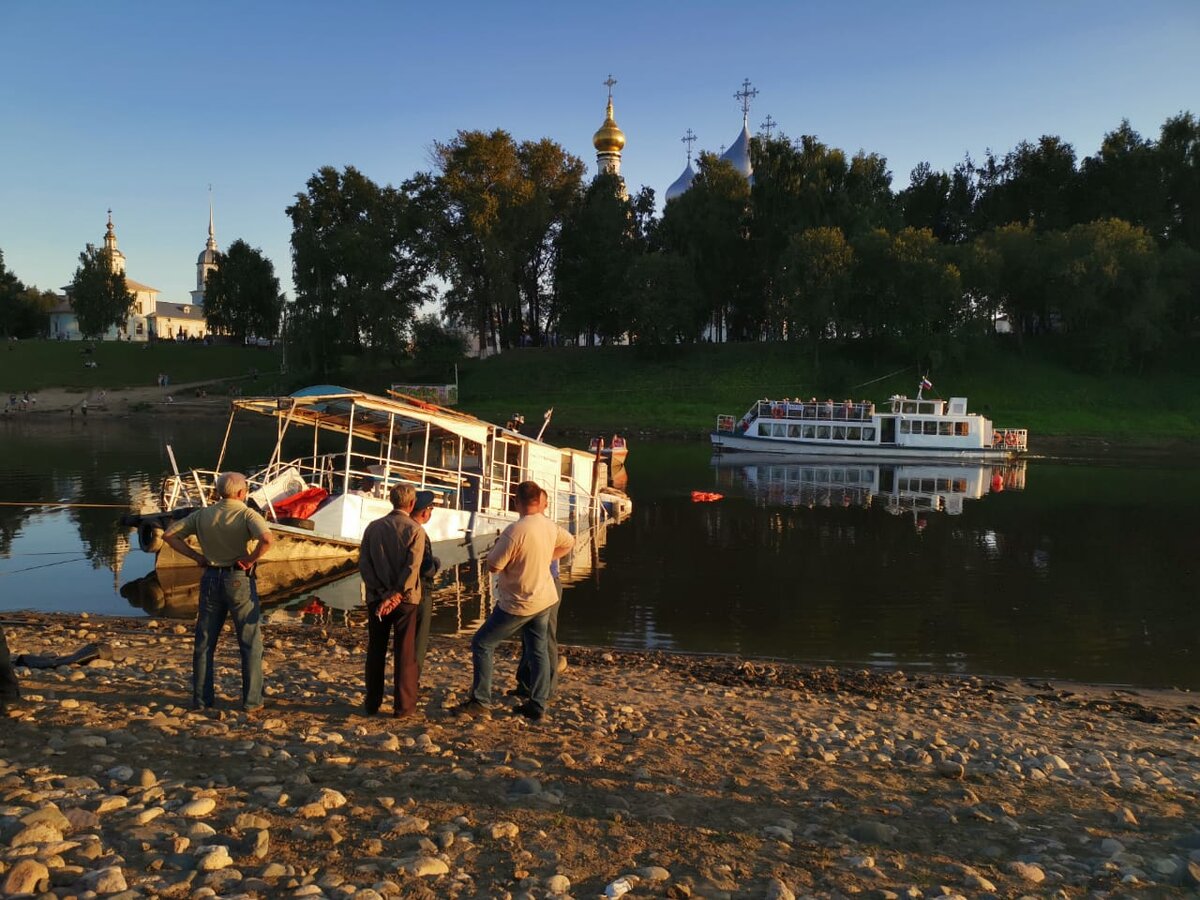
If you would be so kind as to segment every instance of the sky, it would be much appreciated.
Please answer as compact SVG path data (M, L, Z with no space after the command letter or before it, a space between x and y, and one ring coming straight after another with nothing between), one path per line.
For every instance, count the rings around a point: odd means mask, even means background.
M696 151L732 144L742 124L735 93L747 77L759 92L749 113L752 132L769 116L792 138L808 134L852 154L860 149L885 156L897 191L922 160L940 169L1047 134L1062 136L1083 159L1125 118L1145 137L1156 138L1165 119L1181 111L1200 112L1200 1L1189 0L1005 0L1001 2L759 2L471 2L436 3L286 0L174 2L0 0L0 247L7 267L26 283L56 291L69 282L86 243L101 244L109 207L130 278L160 289L160 300L186 300L207 235L210 184L220 249L241 238L271 259L285 291L292 297L289 205L320 166L354 166L379 184L396 184L431 167L430 147L464 129L505 129L518 140L552 138L596 171L591 136L603 121L608 75L613 75L616 120L628 138L621 168L631 191L648 184L660 196L685 167L684 131L697 133Z

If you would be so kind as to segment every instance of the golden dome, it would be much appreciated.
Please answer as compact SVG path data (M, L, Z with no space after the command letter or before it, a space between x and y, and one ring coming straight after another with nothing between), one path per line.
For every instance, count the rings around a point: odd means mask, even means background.
M594 136L593 143L596 150L601 153L619 153L624 148L626 141L625 136L614 120L612 99L608 100L606 119Z

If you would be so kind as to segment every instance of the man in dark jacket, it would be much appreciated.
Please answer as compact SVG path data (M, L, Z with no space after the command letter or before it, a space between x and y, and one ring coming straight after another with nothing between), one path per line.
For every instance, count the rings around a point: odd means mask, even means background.
M19 702L21 698L18 684L11 660L3 626L0 624L0 711Z
M411 517L416 492L410 484L400 484L391 488L389 495L393 508L391 513L369 524L365 530L360 548L359 569L367 592L368 642L365 672L366 691L364 713L374 716L383 700L383 686L389 637L393 644L394 690L394 717L406 717L415 712L418 689L418 672L415 643L421 597L420 568L424 556L426 539L424 531Z

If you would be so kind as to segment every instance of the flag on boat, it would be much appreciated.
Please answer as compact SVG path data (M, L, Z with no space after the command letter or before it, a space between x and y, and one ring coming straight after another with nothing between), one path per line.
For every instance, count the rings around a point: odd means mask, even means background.
M933 385L928 379L927 377L922 377L919 387L922 390L927 390L932 389Z

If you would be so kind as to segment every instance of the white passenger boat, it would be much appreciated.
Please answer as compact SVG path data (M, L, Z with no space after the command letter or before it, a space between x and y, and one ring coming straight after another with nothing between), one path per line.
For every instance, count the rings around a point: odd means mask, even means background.
M720 416L710 438L715 452L737 451L782 454L806 454L904 459L919 458L997 460L1011 459L1027 450L1029 433L1024 429L995 427L989 418L968 412L966 397L952 397L948 400L923 398L919 390L915 399L895 394L881 411L871 402L789 399L756 401L742 417Z
M740 491L765 507L819 508L881 507L893 514L930 512L960 515L966 502L1005 492L1025 489L1025 460L990 463L977 463L933 460L904 463L884 463L842 458L824 459L808 456L766 458L758 454L738 453L714 457L718 485L727 492Z
M276 538L264 562L350 557L356 554L365 526L389 512L388 488L402 482L433 492L436 498L431 520L425 527L444 566L454 564L486 550L505 527L518 518L513 506L517 483L533 479L548 492L550 516L563 524L618 517L629 509L616 510L595 455L581 450L557 447L463 413L395 393L382 397L333 386L316 386L284 397L235 398L219 457L212 469L178 470L164 480L159 507L122 520L125 525L137 528L140 549L157 553L156 568L193 564L161 541L162 531L171 521L214 501L214 489L239 412L275 418L278 438L268 464L248 474L251 501L267 517Z

